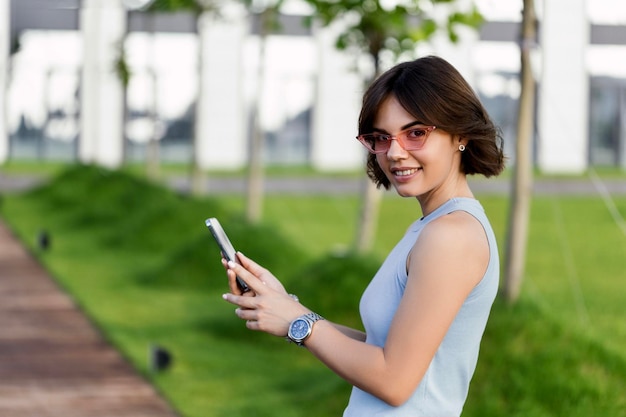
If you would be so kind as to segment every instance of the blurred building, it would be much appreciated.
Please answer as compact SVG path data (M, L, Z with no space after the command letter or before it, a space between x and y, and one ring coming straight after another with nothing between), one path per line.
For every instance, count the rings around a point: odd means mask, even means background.
M194 157L203 169L238 169L246 166L254 111L257 107L266 140L265 161L274 165L307 165L326 170L352 170L362 165L364 153L355 139L364 76L372 64L334 49L334 40L341 27L307 28L302 23L302 14L308 11L294 0L282 17L282 32L269 36L261 63L257 23L242 10L232 5L220 20L207 15L198 20L192 14L151 14L131 9L134 0L0 0L0 82L6 86L6 97L0 103L0 147L0 160L52 160L94 162L115 168L125 161L144 161L152 143L159 143L159 158L165 162L188 162ZM589 166L626 166L626 4L621 0L547 0L536 2L540 23L533 63L538 86L535 164L545 172L581 173ZM467 32L459 45L450 45L442 36L418 48L419 54L438 54L452 62L469 80L504 133L507 154L514 160L519 78L519 37L522 0L477 0L487 22L478 33ZM121 80L128 75L126 86Z

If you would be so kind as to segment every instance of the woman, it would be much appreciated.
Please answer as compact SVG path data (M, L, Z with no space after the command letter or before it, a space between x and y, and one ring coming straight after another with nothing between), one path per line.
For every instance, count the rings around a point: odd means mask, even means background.
M388 256L362 296L360 306L365 333L326 321L290 296L271 273L243 255L238 255L242 265L225 263L232 293L223 296L227 301L238 306L236 312L249 329L262 331L278 336L286 336L305 347L331 369L354 386L344 416L459 416L468 393L469 383L475 369L481 339L499 284L499 262L495 237L481 205L474 197L466 179L467 174L498 175L504 167L501 140L493 123L471 88L454 67L441 58L430 56L396 66L374 81L364 96L359 122L359 141L368 149L367 174L379 186L394 187L400 196L417 198L423 216L410 225L405 235ZM249 283L252 293L241 294L235 283L236 274Z

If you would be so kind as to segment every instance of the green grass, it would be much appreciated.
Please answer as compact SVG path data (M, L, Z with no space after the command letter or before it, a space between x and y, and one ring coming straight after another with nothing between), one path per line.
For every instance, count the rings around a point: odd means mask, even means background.
M358 325L357 305L360 294L386 253L420 212L416 201L388 195L383 201L376 245L368 257L349 254L359 200L354 196L273 196L265 201L265 223L253 227L242 220L243 197L229 196L196 199L183 196L130 175L91 167L77 167L61 172L48 186L22 195L8 195L0 198L0 214L122 352L157 386L184 417L229 416L340 416L351 388L312 358L306 351L286 344L283 340L247 331L234 314L233 307L220 299L227 286L217 250L202 222L208 216L218 216L236 246L275 272L304 303L333 319ZM626 324L623 301L626 240L598 197L536 197L533 203L526 273L521 301L513 307L497 302L486 332L481 355L464 416L626 416ZM479 196L493 224L503 253L508 205L507 196ZM151 375L146 363L147 348L156 343L172 350L175 359L171 370ZM52 246L49 252L37 252L33 239L41 228L52 233ZM615 197L619 212L626 217L626 196Z
M11 160L0 165L0 173L7 175L33 175L50 177L59 173L67 167L68 163L40 160ZM265 174L269 177L332 177L359 178L362 173L361 169L333 171L320 171L308 165L292 165L286 166L280 165L276 166L270 165L265 168ZM180 175L182 176L189 175L192 167L186 163L160 163L159 168L159 174L163 177ZM122 171L138 177L145 177L148 171L144 162L124 164ZM245 177L246 169L229 170L210 170L204 173L213 177Z

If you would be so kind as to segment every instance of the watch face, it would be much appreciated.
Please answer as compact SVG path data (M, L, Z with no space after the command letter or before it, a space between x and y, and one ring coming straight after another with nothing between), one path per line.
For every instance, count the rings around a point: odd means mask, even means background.
M296 319L292 324L290 330L291 336L295 339L301 339L305 338L308 334L310 330L310 325L306 320L302 319Z

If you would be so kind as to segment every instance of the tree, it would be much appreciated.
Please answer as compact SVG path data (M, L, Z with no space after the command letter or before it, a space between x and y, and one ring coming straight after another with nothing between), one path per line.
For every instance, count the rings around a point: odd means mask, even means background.
M256 223L261 219L264 193L264 172L263 151L265 147L265 134L261 125L260 111L264 90L265 73L264 68L266 42L268 35L280 29L279 20L280 9L285 0L243 0L244 4L250 12L258 17L259 21L259 70L257 76L257 91L255 97L254 108L252 112L253 122L248 171L246 199L246 218L249 222Z
M534 121L535 95L535 83L532 72L531 63L531 52L536 42L536 17L534 7L534 0L524 0L521 41L521 93L519 102L516 153L508 228L505 263L504 295L507 301L511 303L518 299L523 278L526 254L526 250L533 182L532 175L532 144Z
M167 12L188 11L193 13L196 19L197 25L201 28L203 15L208 14L219 15L219 7L218 0L155 0L147 10L152 13L159 12ZM200 119L206 115L200 115L201 109L199 104L202 100L198 97L196 108L196 113L195 120L196 126L193 137L192 142L191 175L190 186L192 194L201 194L204 189L204 175L200 169L197 157L198 141L200 140L197 127ZM200 84L198 87L199 94L203 94L204 89L202 88L204 69L204 48L202 44L203 37L199 35L199 40L198 79Z
M450 41L455 42L460 38L457 31L459 25L477 28L482 22L482 17L473 4L468 11L462 11L453 0L399 0L392 6L378 0L339 0L335 1L307 0L316 10L315 16L325 27L338 20L346 22L347 27L337 38L336 45L339 50L354 50L369 56L374 68L372 75L364 75L364 84L370 84L382 71L382 54L388 52L397 61L406 57L414 57L417 43L431 39L436 32L443 27L447 32ZM368 252L373 244L378 218L378 213L382 194L368 178L364 178L364 184L362 191L360 213L354 245L357 252ZM445 21L437 21L434 14L442 7L447 7Z
M128 32L118 46L118 56L115 63L115 71L122 84L123 94L123 119L124 128L128 117L128 107L127 103L128 91L128 86L132 76L132 72L128 64L124 42L128 35ZM126 146L123 146L122 151L122 163L127 163L127 157ZM125 142L126 136L124 132L122 140Z
M258 16L259 22L260 49L259 54L260 70L258 74L258 79L256 99L252 113L253 121L253 129L251 141L247 185L247 199L246 216L249 221L256 222L261 219L262 211L264 180L263 154L264 144L264 133L261 126L259 115L260 101L262 97L264 77L263 64L265 53L265 47L267 36L279 28L278 20L279 12L284 0L239 0L251 14ZM187 10L196 14L198 22L203 21L199 17L204 13L210 13L219 17L219 11L223 3L218 0L156 0L150 10L171 12L183 10ZM195 156L192 160L192 191L197 194L202 188L202 175ZM199 59L200 64L200 83L202 83L203 66L203 59L202 54ZM195 144L198 139L196 134L194 139L194 150L197 148ZM196 114L196 122L204 115ZM199 47L201 54L204 49L201 43ZM198 91L203 91L201 84ZM202 42L202 35L199 40Z

